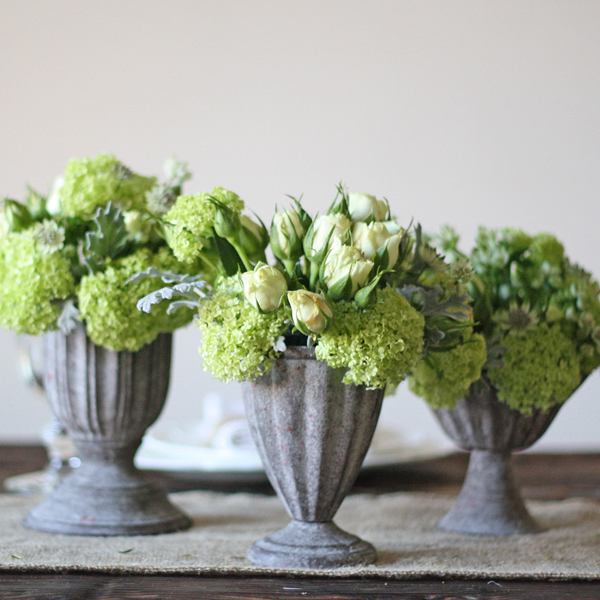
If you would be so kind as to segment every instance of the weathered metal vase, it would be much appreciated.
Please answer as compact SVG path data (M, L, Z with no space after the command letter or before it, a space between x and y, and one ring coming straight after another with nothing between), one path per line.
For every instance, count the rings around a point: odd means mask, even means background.
M57 331L45 334L45 351L46 355L45 388L48 399L57 417L67 430L76 445L82 464L65 478L40 505L33 509L24 520L24 525L30 528L55 533L89 535L130 535L163 533L181 530L190 526L190 520L169 502L164 491L149 481L134 467L133 459L145 431L159 416L165 401L169 383L172 340L172 334L161 334L155 341L136 352L116 352L94 345L87 336L84 325L80 324L70 335Z
M434 409L435 414L448 435L462 448L471 452L467 474L457 501L453 508L438 524L441 529L468 534L500 536L533 533L543 530L527 511L512 472L511 453L528 448L540 438L547 429L562 405L556 404L546 411L536 410L530 415L526 416L497 399L497 392L487 381L487 386L472 386L467 396L457 401L455 409Z
M269 479L293 520L288 526L254 543L247 556L252 563L268 567L324 569L373 563L378 558L372 545L340 529L332 520L358 474L374 433L383 400L383 390L368 390L363 386L342 384L344 370L332 368L315 358L314 348L298 346L288 348L267 375L243 384L244 403L252 434Z

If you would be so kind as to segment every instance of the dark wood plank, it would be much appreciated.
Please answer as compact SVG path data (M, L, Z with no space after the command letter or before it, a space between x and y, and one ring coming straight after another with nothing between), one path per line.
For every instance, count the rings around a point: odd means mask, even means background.
M526 453L513 456L516 477L526 498L551 500L579 496L600 498L600 454L540 454ZM457 452L442 458L416 463L366 469L361 472L351 493L389 493L399 491L425 491L446 494L458 494L468 464L468 453ZM203 489L227 493L244 492L263 494L273 494L273 489L266 483L248 483L227 477L185 473L150 472L151 477L171 491ZM40 469L45 463L45 453L41 446L0 445L0 482L9 476Z
M38 574L8 572L0 574L0 598L45 600L78 599L110 600L187 598L268 600L325 599L372 600L396 598L438 600L486 598L491 600L507 598L561 600L575 598L584 600L600 598L600 582L469 581L451 580L384 581L371 579L267 578L246 577L122 576L79 574ZM567 455L521 454L514 457L515 472L525 497L550 500L578 496L600 498L600 454L571 454ZM388 493L398 491L425 491L455 495L460 488L469 457L464 453L454 453L444 458L407 465L399 465L364 470L357 481L352 493ZM199 478L190 473L180 478L177 474L156 472L150 475L173 491L192 489L210 489L223 492L244 491L255 493L273 493L265 483L237 485L229 479L222 481ZM45 453L41 446L6 446L0 446L0 481L9 476L39 469L45 464Z
M275 578L131 576L116 577L107 575L39 575L33 576L3 575L0 580L0 599L23 600L164 600L168 599L239 600L359 600L387 600L391 599L412 600L420 599L435 600L475 599L502 600L509 598L519 600L565 600L572 597L581 600L597 600L600 596L600 582L544 582L475 580L471 581L434 580L402 581L335 580Z

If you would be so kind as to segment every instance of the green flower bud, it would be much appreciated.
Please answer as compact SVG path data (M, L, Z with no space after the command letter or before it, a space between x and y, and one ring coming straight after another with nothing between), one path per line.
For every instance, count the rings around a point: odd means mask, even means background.
M240 243L252 261L256 261L265 260L264 256L264 252L269 242L269 236L267 231L262 223L257 223L244 214L240 218L240 228L239 235Z
M18 232L27 228L33 224L33 219L29 209L18 201L6 198L4 201L4 212L6 225L8 230L7 232Z
M214 228L218 236L225 238L233 238L237 236L241 226L239 214L220 201L212 200L216 210L214 220Z
M333 316L333 310L323 295L306 290L289 291L287 295L292 312L292 317L294 324L298 330L305 335L312 336L320 334L327 328L329 321Z
M279 270L273 267L259 263L253 271L246 272L241 275L241 279L245 296L249 303L262 313L268 313L276 310L281 304L282 299L287 290L287 283L285 277Z

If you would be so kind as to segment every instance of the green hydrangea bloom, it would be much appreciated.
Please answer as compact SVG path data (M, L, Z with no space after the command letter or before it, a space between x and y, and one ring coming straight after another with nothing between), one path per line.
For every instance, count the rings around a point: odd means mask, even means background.
M152 177L144 177L134 173L117 160L114 156L101 154L94 158L73 159L67 164L64 176L64 181L58 192L61 210L65 215L73 217L77 216L90 217L98 207L104 207L111 201L124 209L144 210L146 206L145 194L155 185L156 179Z
M200 257L204 243L203 239L212 237L216 210L215 206L211 200L214 199L224 204L232 210L239 216L244 207L244 203L235 193L216 186L211 193L201 193L194 195L185 195L179 196L174 206L167 213L163 219L173 227L167 230L167 240L177 258L183 262L191 263Z
M376 302L365 309L360 309L352 302L340 302L335 304L334 316L328 329L320 336L316 350L317 359L324 361L334 368L343 367L348 369L343 380L346 384L366 385L368 389L384 388L388 384L395 385L401 382L421 358L423 345L424 317L414 309L404 297L391 288L377 290Z
M267 314L262 314L244 299L240 284L235 276L223 280L212 297L201 304L199 311L199 317L196 322L202 333L202 342L200 350L204 365L215 377L225 382L254 380L261 375L270 372L277 354L273 347L286 328L284 324L286 317L283 308Z
M110 263L105 271L83 277L78 291L80 318L85 321L87 334L95 344L117 351L136 351L146 344L151 343L161 332L171 332L191 321L193 317L193 311L183 307L172 315L166 315L167 304L156 306L151 315L138 310L136 306L138 299L163 286L159 278L147 278L136 284L126 284L127 280L133 275L154 266L161 270L169 270L182 272L182 265L177 262L168 248L162 248L156 254L147 248L141 248L131 255Z
M453 408L458 399L466 395L471 384L480 378L482 368L486 361L486 346L484 336L474 333L468 341L448 351L431 353L415 367L409 379L409 389L414 393L427 401L432 408Z
M561 332L560 328L543 323L537 327L523 332L519 335L509 333L501 339L500 344L509 349L502 357L503 366L488 368L488 377L498 391L498 398L513 408L527 415L535 409L546 409L555 404L565 402L581 382L580 364L573 342Z
M60 301L74 295L75 285L69 262L59 251L51 252L43 252L38 249L37 231L32 229L21 233L9 234L0 241L0 324L21 334L39 335L44 332L56 328L57 319L61 311Z

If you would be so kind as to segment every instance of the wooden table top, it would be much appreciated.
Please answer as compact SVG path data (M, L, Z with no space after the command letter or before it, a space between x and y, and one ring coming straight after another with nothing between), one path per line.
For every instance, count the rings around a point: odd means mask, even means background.
M412 581L386 581L364 578L351 578L340 580L321 578L197 576L122 576L82 574L20 574L14 571L0 572L0 598L31 600L118 600L137 599L141 600L196 599L300 600L306 598L317 600L358 600L417 599L438 600L486 598L490 600L511 598L531 600L600 599L600 583L590 582L419 579ZM532 499L557 500L575 496L600 498L600 454L521 454L514 457L516 475L525 497ZM447 494L458 494L466 468L468 456L464 453L456 453L443 458L406 465L398 465L365 470L359 477L353 493L388 493L398 491L426 491ZM0 446L0 482L10 476L39 469L45 464L45 451L39 446ZM224 492L234 491L231 481L153 472L154 477L170 491L208 489ZM258 493L272 493L267 483L245 483L239 491Z

